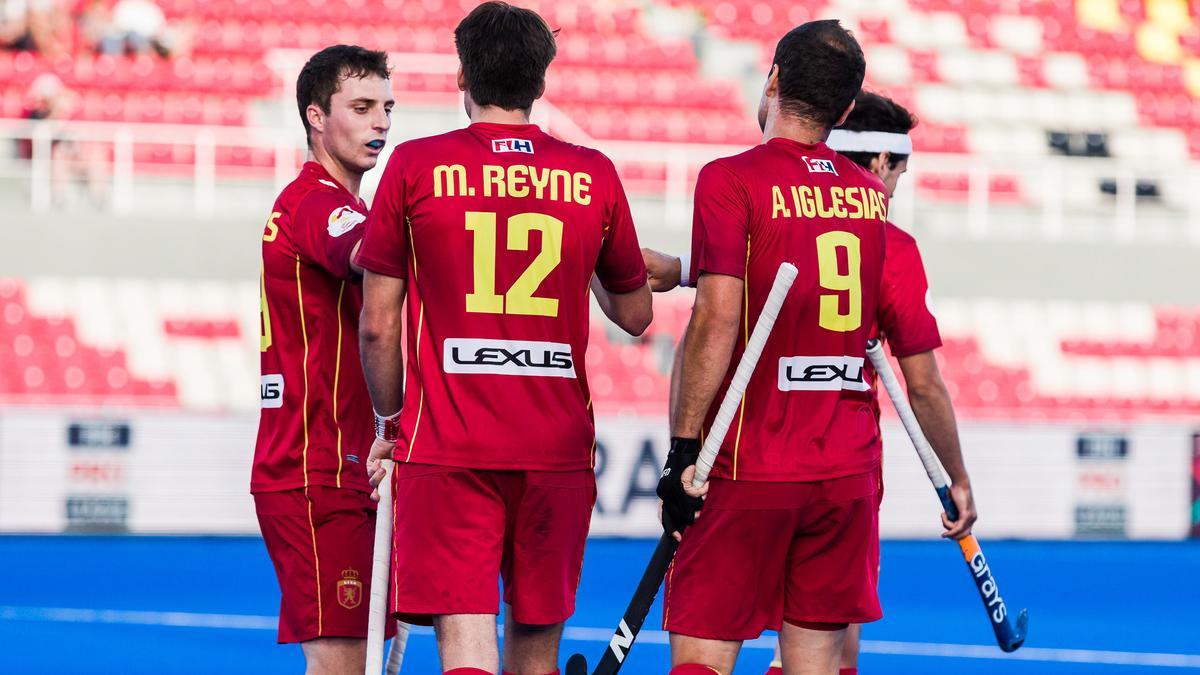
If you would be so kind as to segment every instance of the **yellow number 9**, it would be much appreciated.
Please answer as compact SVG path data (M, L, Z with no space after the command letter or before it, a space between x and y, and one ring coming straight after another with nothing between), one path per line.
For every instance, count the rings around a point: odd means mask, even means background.
M838 292L830 294L820 294L819 325L828 330L838 332L851 332L861 327L861 283L860 272L861 264L860 241L856 235L843 231L831 231L818 236L816 240L818 259L819 283L822 288ZM844 274L839 271L837 252L839 248L845 249L848 269ZM840 310L841 291L847 293L848 307L844 315Z

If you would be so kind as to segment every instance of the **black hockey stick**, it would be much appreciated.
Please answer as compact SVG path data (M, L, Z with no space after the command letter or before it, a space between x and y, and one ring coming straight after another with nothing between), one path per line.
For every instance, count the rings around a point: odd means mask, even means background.
M781 264L772 287L707 436L696 464L696 470L692 485L697 488L705 482L711 469L785 298L798 273L796 266L786 262ZM635 592L603 656L592 675L612 675L618 672L633 645L671 562L678 544L670 533L663 533ZM587 663L584 655L576 653L567 662L565 675L587 675Z

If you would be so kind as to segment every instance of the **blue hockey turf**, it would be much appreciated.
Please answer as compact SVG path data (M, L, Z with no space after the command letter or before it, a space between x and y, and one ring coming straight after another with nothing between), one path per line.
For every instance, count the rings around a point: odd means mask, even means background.
M1078 674L1200 672L1200 543L983 542L1009 608L1029 607L1031 623L1028 645L1012 656L996 650L979 598L955 546L945 542L884 542L881 590L886 618L866 628L861 673L985 673ZM298 647L273 644L279 591L262 543L257 538L45 537L6 536L0 540L0 673L300 673L303 666ZM579 650L593 662L601 653L652 548L650 540L597 540L590 541L577 612L569 626L562 659ZM661 607L655 607L623 673L666 673L668 654L660 627ZM437 673L433 635L423 630L411 636L403 673ZM736 673L755 674L764 671L772 644L770 636L745 648Z

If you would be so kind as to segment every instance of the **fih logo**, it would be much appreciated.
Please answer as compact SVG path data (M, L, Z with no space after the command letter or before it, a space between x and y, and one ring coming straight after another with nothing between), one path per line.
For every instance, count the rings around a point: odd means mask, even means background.
M444 368L446 373L510 375L572 378L576 377L570 345L562 343L484 339L451 339L444 341Z
M870 388L864 377L864 358L841 356L826 356L820 357L797 356L779 358L778 387L780 391L836 391L841 390L866 391Z
M812 158L805 156L803 158L807 166L810 173L829 173L838 175L833 161L828 159Z
M528 154L534 154L533 144L531 140L510 138L511 139L494 139L492 142L492 150L497 153L506 152L518 152Z

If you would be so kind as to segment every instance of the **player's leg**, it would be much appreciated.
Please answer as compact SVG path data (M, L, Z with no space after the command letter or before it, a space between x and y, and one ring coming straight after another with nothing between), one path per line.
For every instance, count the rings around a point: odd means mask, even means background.
M842 646L846 631L846 624L830 624L819 626L813 623L799 626L785 620L780 635L780 649L785 671L789 675L832 675L838 672Z
M502 571L504 582L504 599L507 605L503 671L517 675L544 675L557 672L558 652L563 622L573 614L590 520L596 497L595 475L589 468L581 471L552 472L528 471L513 475L506 492L510 523Z
M672 675L708 674L713 673L724 674L732 672L742 645L742 640L722 640L704 639L672 632L670 636Z
M547 675L557 672L556 663L563 625L559 623L544 625L523 624L514 620L512 606L506 604L505 617L505 635L503 655L503 672L507 675Z
M365 670L366 639L326 637L300 643L306 662L306 675L357 675Z
M862 627L861 624L850 624L847 629L841 654L839 675L857 675L857 664L859 653L859 645Z
M443 673L452 672L456 669L476 669L490 673L498 672L499 657L495 614L459 614L434 616L433 621Z
M861 631L861 624L850 624L847 628L841 654L838 675L857 675L857 664L859 644L859 638ZM783 675L781 648L777 643L772 660L765 675Z
M496 472L398 462L394 471L395 526L393 544L391 609L396 618L413 623L434 624L443 669L473 668L486 673L498 673L499 660L495 623L500 600L497 588L505 528L505 507L496 482Z
M664 598L664 627L671 635L673 672L687 673L691 665L731 673L743 640L759 637L763 630L779 628L783 617L785 561L797 515L784 500L791 487L785 484L754 483L712 479L705 507L695 524L686 531L666 579Z
M788 554L785 602L785 621L780 640L783 668L786 673L837 673L848 624L874 621L881 617L877 593L877 479L873 473L812 483L814 501L803 510L803 518Z

